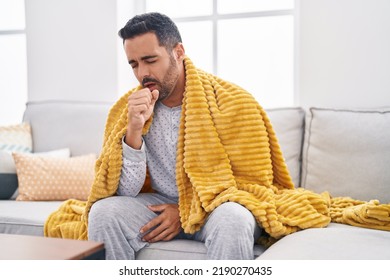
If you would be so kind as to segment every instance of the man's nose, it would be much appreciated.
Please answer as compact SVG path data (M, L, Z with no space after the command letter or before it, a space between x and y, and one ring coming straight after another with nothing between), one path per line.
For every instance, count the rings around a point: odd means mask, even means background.
M145 77L149 77L150 76L150 72L148 67L146 66L140 66L138 67L138 71L137 76L141 79L139 80L143 80Z

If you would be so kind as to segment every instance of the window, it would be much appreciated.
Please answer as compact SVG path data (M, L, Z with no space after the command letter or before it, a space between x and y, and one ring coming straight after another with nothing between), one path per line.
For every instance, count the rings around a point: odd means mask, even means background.
M196 66L241 86L251 92L264 108L287 106L294 105L294 18L293 14L294 0L175 0L139 0L136 8L137 13L157 11L168 15L176 22L181 33L187 55L191 58Z
M26 45L24 0L1 0L0 3L0 125L16 124L21 122L27 99L27 62Z

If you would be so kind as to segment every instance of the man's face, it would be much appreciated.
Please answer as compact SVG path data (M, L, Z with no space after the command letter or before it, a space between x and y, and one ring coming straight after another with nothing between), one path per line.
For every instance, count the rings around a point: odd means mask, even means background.
M172 53L168 53L165 47L159 45L158 39L154 33L145 33L147 34L140 35L130 39L126 39L124 43L124 47L129 63L133 70L135 76L139 82L144 87L148 87L151 91L155 89L159 90L159 100L163 100L170 96L174 90L179 76L178 60L174 57L175 49Z

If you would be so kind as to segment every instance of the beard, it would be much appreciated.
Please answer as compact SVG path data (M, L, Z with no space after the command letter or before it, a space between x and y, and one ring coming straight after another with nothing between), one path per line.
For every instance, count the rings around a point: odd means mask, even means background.
M157 88L159 91L159 96L158 100L160 101L165 99L169 97L172 93L176 85L177 81L179 77L179 71L175 60L173 56L170 56L170 62L169 67L161 82L158 80L153 78L147 77L145 77L142 81L142 83L143 87L147 83L151 82L156 84Z

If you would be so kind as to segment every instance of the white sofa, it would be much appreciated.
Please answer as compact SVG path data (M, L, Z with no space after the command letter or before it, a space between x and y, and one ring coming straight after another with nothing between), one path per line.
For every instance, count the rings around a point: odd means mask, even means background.
M328 191L334 196L347 196L362 200L378 199L383 203L390 203L390 110L385 109L367 110L353 110L314 108L307 109L297 108L280 108L267 110L269 116L278 136L285 158L295 185L310 189L316 192ZM32 124L33 152L42 152L69 147L72 157L93 152L98 154L101 147L105 122L111 103L92 103L60 101L28 102L23 120ZM308 229L286 236L267 249L259 245L255 246L255 258L260 259L390 259L390 232L355 227L346 225L331 223L328 227L319 229ZM48 201L26 202L9 199L0 201L0 233L34 235L43 235L43 225L46 217L60 205L61 201ZM184 240L154 243L137 253L137 259L206 259L206 249L203 243Z

